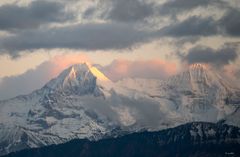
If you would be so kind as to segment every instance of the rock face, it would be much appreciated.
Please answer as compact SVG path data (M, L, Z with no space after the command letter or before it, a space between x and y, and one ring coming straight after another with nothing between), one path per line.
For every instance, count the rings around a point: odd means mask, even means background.
M0 102L0 155L27 148L31 148L40 147L53 144L60 144L75 139L81 139L86 138L92 140L98 140L107 137L113 137L128 133L136 132L144 130L155 131L175 127L186 123L202 121L216 123L220 121L235 126L240 126L239 116L240 96L239 89L234 88L221 76L211 68L200 64L195 64L191 66L184 72L172 77L165 81L149 79L128 79L122 80L116 83L111 82L108 78L97 69L86 64L74 65L65 70L56 78L47 83L43 88L35 91L28 95L21 96Z
M74 140L65 144L49 146L42 148L26 150L15 153L11 153L6 157L43 157L41 156L50 157L56 156L59 157L76 157L80 156L91 157L104 157L108 156L123 157L158 157L159 155L162 157L202 157L215 156L219 157L234 156L240 156L240 129L236 127L220 124L207 123L199 122L195 122L179 126L175 128L165 130L157 132L148 132L136 133L116 138L103 139L98 141L80 140Z

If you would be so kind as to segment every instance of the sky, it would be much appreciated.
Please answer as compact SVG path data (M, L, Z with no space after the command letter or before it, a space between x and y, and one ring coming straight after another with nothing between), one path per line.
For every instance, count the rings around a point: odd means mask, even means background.
M184 69L187 65L195 63L204 63L210 65L233 80L238 82L240 78L240 61L239 57L240 51L240 0L199 0L195 1L191 0L0 0L0 100L10 98L22 94L27 94L34 90L42 87L46 82L55 77L64 69L73 64L88 62L100 68L111 80L116 81L129 77L134 77L160 79L166 79Z

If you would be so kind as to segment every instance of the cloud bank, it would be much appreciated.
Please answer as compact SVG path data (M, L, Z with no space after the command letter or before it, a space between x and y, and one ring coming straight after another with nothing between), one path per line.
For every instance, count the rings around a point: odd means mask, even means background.
M101 69L107 77L108 76L111 80L116 81L125 78L135 78L133 77L142 78L163 79L165 79L171 75L175 74L177 70L176 69L176 65L173 63L169 63L165 61L158 59L155 60L141 61L117 60L114 60L111 64L106 66L102 68Z
M208 47L202 46L197 46L190 49L187 55L181 57L182 59L190 64L197 63L206 63L211 64L217 67L222 67L229 64L237 59L239 54L237 49L238 48L234 46L224 45L224 46L218 49L213 49Z
M20 75L8 77L5 77L0 80L0 100L11 98L19 95L28 94L37 89L39 89L45 85L49 80L55 77L66 68L73 64L76 64L86 62L90 62L88 58L86 56L79 54L73 54L69 55L63 55L57 56L41 64L34 69L29 70L26 72Z
M73 19L73 14L64 11L64 5L60 3L41 0L42 1L34 1L27 6L21 6L10 4L0 6L0 30L17 30L15 29L24 30L31 29L40 27L40 26L48 23L59 22L63 22L68 20Z
M138 43L146 42L148 39L152 38L151 32L138 30L135 27L123 24L113 24L115 23L107 24L99 24L93 23L91 24L83 24L66 27L56 28L48 29L50 30L32 31L22 32L22 33L1 39L0 40L0 47L3 51L0 52L8 52L12 56L16 55L20 52L18 51L46 48L44 49L63 48L79 49L92 50L96 50L117 49L121 49L128 48Z
M79 12L70 8L79 3L73 1L64 3L61 1L57 2L36 0L25 6L19 6L15 4L11 4L0 6L0 29L10 31L11 35L0 38L0 54L6 53L12 56L17 56L21 51L32 50L27 52L32 52L36 49L53 49L58 48L77 49L81 49L90 51L95 50L115 50L132 48L142 44L166 38L170 38L176 40L182 39L191 41L194 36L197 39L215 36L227 36L233 38L239 38L240 33L239 30L240 25L239 20L240 16L240 12L238 8L225 1L217 0L201 0L197 1L187 0L177 0L167 1L163 3L157 3L156 1L134 0L105 0L97 5L89 6ZM206 15L196 9L205 9L208 7L214 7L213 13L218 14L224 14L216 19L212 14ZM57 23L62 26L51 27L48 25L52 23ZM164 21L164 26L158 26ZM191 13L196 11L198 14Z

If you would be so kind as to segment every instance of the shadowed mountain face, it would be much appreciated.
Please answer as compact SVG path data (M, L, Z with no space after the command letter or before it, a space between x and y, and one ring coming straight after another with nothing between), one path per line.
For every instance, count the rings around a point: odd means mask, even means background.
M72 157L114 157L153 157L209 157L207 156L216 157L227 157L229 156L236 157L240 155L240 129L236 127L220 124L197 122L199 123L191 123L176 127L176 128L169 129L157 132L149 132L135 133L116 138L103 139L98 141L80 140L76 140L63 144L34 149L26 150L10 154L5 157L9 157Z
M156 131L175 127L183 124L202 121L216 123L220 121L239 127L240 125L239 114L240 94L239 89L234 88L220 75L212 69L200 64L195 64L191 66L184 72L170 78L166 81L147 79L127 79L114 83L96 68L86 64L74 65L65 70L57 77L49 82L42 88L27 95L21 96L0 102L0 155L28 148L33 148L64 143L74 139L80 139L99 140L108 137L115 137L127 133L138 132L143 130Z

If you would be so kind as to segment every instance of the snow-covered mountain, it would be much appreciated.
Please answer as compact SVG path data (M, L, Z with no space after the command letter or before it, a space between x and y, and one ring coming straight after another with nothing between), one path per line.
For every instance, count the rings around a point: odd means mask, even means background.
M109 136L116 136L122 132L136 132L142 130L159 130L173 127L190 122L198 121L211 122L215 123L224 120L231 125L240 126L239 118L240 94L239 90L234 88L221 76L211 68L200 64L194 64L186 71L170 78L166 81L155 80L151 79L125 79L115 83L111 82L107 77L96 68L86 64L74 65L65 70L56 78L47 83L44 87L25 96L19 96L10 100L0 101L0 155L30 147L38 147L46 145L62 143L77 138L86 138L96 140Z
M107 134L115 126L106 119L99 119L90 108L94 108L94 105L98 105L97 103L104 100L105 87L101 86L101 83L106 84L110 81L94 67L90 67L86 64L75 65L65 70L56 78L47 83L42 89L35 91L29 95L21 96L8 100L0 102L0 154L6 153L24 148L44 146L45 145L61 143L76 138L91 138L96 139L100 136Z

